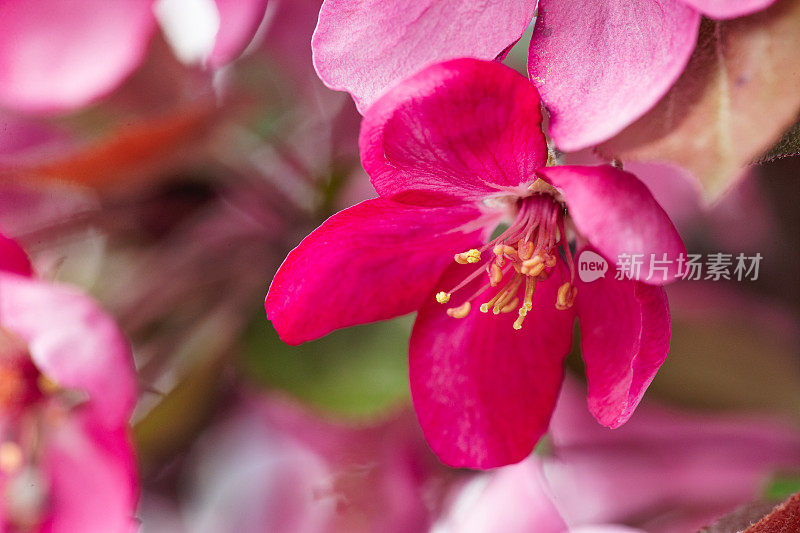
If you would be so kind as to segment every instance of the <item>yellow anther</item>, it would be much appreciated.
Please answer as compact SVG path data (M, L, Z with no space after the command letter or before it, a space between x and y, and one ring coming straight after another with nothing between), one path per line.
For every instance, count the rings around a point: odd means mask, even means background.
M506 255L511 256L513 257L517 255L517 249L512 246L506 245L502 245L502 253Z
M512 301L508 303L500 309L500 313L508 313L513 311L516 310L517 306L519 302L519 298L515 297Z
M532 265L527 265L523 262L520 272L526 276L535 277L542 273L545 268L545 263L539 262Z
M527 241L528 242L519 241L518 248L518 255L521 260L525 261L531 258L533 254L534 248L533 242Z
M23 452L19 445L13 442L7 441L0 444L0 471L10 475L15 472L22 466L24 459Z
M482 303L479 308L480 312L484 313L488 313L489 309L489 303Z
M457 263L462 264L475 263L479 262L481 258L481 252L477 249L470 249L470 250L455 255L454 258Z
M523 261L523 266L528 268L532 268L535 266L544 262L544 258L541 252L530 258Z
M471 306L470 302L466 302L460 306L446 309L448 315L454 318L463 318L467 316L471 310Z
M441 304L447 303L450 300L451 294L446 292L442 291L437 293L435 297L437 302Z
M522 325L526 317L526 315L520 315L515 321L513 325L513 329L518 330L522 329Z
M577 293L577 287L572 285L568 282L560 286L558 290L556 302L556 308L559 310L565 310L570 308L574 303Z
M489 275L490 285L493 287L497 285L502 281L503 275L502 268L496 263L492 263L489 269Z
M545 265L547 268L551 268L555 266L557 261L557 256L548 254L545 258Z

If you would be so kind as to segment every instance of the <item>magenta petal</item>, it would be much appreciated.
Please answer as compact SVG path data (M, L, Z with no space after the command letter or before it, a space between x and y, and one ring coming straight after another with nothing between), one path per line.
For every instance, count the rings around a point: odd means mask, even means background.
M581 330L581 348L586 367L589 409L601 424L615 428L625 423L632 414L668 353L670 334L670 319L668 303L663 288L631 280L618 281L609 276L588 283L578 282L577 312Z
M701 17L699 13L677 0L606 0L599 2L576 2L572 0L539 0L539 11L530 48L528 67L530 77L539 89L550 114L550 133L559 149L574 151L594 145L611 137L648 111L667 91L682 73L695 46Z
M415 193L446 195L464 200L476 200L511 189L530 180L535 170L547 162L547 148L540 124L539 97L535 88L522 76L503 64L469 59L460 59L432 66L405 81L385 94L365 115L359 141L363 165L380 195L411 202Z
M573 311L557 311L554 306L558 287L564 275L557 271L551 278L539 284L535 294L533 308L519 332L511 327L518 313L496 315L479 313L476 303L486 301L493 291L478 297L469 315L462 319L451 318L445 312L446 307L460 305L466 297L474 293L485 280L474 282L455 294L447 305L437 304L432 293L420 311L411 336L409 354L411 392L418 418L429 445L443 462L454 467L491 468L517 462L526 457L547 429L563 377L563 360L571 346L574 317ZM447 270L434 290L449 290L471 270L469 266L455 265Z
M151 0L83 0L79 1L25 0L6 0L0 4L0 105L18 110L35 112L64 110L82 106L111 91L139 65L145 55L150 37L155 27Z
M521 37L534 15L536 0L501 0L479 3L469 0L408 0L401 2L390 0L325 0L320 11L318 24L312 40L315 67L324 83L331 88L350 92L362 114L387 89L400 80L433 63L461 57L471 57L493 60Z
M678 273L679 266L678 257L686 252L683 241L666 213L654 198L648 188L634 175L608 165L600 166L564 166L543 168L538 173L563 193L571 217L580 233L610 261L616 262L621 254L637 255L636 262L642 262L639 280L654 284L661 284L674 280ZM665 259L663 254L667 254L665 263L657 263ZM659 268L668 268L664 273Z
M686 4L694 8L703 14L711 18L718 19L729 19L744 16L764 9L773 4L777 0L681 0Z
M0 326L9 330L27 342L30 354L37 367L58 385L83 391L89 395L89 408L99 422L107 426L118 426L127 423L137 398L137 386L132 357L127 341L113 320L85 295L72 288L13 275L0 273Z
M469 249L479 242L481 232L476 224L481 212L470 206L443 208L414 207L373 198L340 212L330 218L301 242L287 257L272 282L265 303L266 313L284 342L298 344L324 335L335 329L390 318L416 310L429 294L445 267L453 261L453 254Z
M215 0L220 17L220 26L216 38L214 47L207 60L208 64L213 67L220 67L237 58L245 49L252 40L264 17L268 0Z
M27 255L21 247L15 241L0 234L0 271L4 271L22 275L23 276L31 276L33 272L31 263Z

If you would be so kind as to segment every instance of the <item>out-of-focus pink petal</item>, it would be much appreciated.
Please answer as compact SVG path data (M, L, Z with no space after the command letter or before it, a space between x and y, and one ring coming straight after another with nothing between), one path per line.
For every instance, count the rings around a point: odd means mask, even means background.
M678 256L687 253L683 241L666 213L643 183L634 175L608 165L598 166L564 166L543 168L538 173L563 193L571 217L580 233L609 260L615 263L621 254L642 255L637 259L641 264L640 280L654 284L662 284L673 280L678 274L679 267ZM651 263L651 259L662 262L664 253L668 263Z
M53 533L69 533L79 531L89 533L129 533L135 530L135 513L138 490L134 467L134 454L125 429L95 431L87 427L92 421L69 420L70 422L50 427L43 457L46 478L49 483L49 498L48 502L50 517L43 530Z
M711 18L718 19L729 19L744 16L765 9L774 3L777 0L680 0L684 3Z
M213 67L219 67L237 58L252 40L264 16L267 6L268 0L215 0L220 15L220 26L213 49L207 60L208 64Z
M0 106L31 112L43 112L67 110L84 105L110 92L139 65L145 55L155 23L152 11L153 0L84 0L78 1L56 0L6 0L0 4Z
M15 241L0 234L0 271L4 271L26 276L31 276L33 272L32 266L28 257L24 250Z
M645 401L631 420L622 427L612 431L597 424L586 410L581 386L566 379L549 429L558 454L545 462L545 472L556 505L570 524L623 521L635 517L651 517L660 527L644 528L655 533L694 531L737 506L759 497L770 472L793 467L800 452L800 434L793 425L759 416L682 412ZM684 508L684 513L673 513L676 508ZM663 503L672 502L666 510Z
M201 440L191 456L193 497L187 509L192 532L209 533L234 530L241 533L282 532L387 531L385 532L428 531L430 510L426 505L431 471L439 466L425 444L412 414L408 411L386 422L354 426L324 420L283 399L251 395Z
M540 0L538 15L530 48L528 67L530 78L539 89L550 114L550 133L559 149L573 151L594 145L611 137L648 111L667 91L683 71L696 44L701 14L677 0L612 0L585 3L568 0Z
M40 371L61 386L85 391L89 397L89 408L98 422L109 428L126 424L136 401L137 387L132 357L128 343L114 321L84 294L72 288L13 275L0 273L0 324L27 342L30 355Z
M2 133L0 137L0 166L5 167L12 167L17 165L34 164L50 157L59 157L73 145L72 141L66 133L50 124L16 116L3 114L0 117L0 126Z
M334 215L308 236L288 255L272 282L265 303L267 314L283 341L294 345L325 335L335 329L397 316L416 310L429 294L445 267L453 261L453 254L467 250L480 241L481 231L476 224L481 212L470 206L443 208L426 208L394 203L379 198L365 201Z
M632 414L667 355L670 336L670 319L668 303L663 288L631 280L618 281L610 275L588 283L578 282L577 311L581 329L581 348L586 367L589 409L601 424L615 428L625 423Z
M530 22L536 7L536 0L502 0L485 3L468 0L410 0L398 3L392 0L325 0L320 11L319 21L312 40L314 64L321 79L331 88L350 92L362 114L389 87L430 64L460 57L472 57L488 60L494 59L520 38Z
M546 142L541 130L538 92L526 79L508 67L499 63L467 59L459 59L429 67L387 92L365 115L359 141L363 164L380 196L397 196L403 201L412 201L416 192L476 200L511 189L530 180L535 170L546 163L547 155Z
M614 525L586 525L568 529L570 533L646 533L644 530L632 528L626 526Z
M427 442L442 461L451 466L487 469L517 462L525 458L546 430L563 376L563 360L571 347L574 313L555 310L556 292L563 279L563 272L556 270L548 280L538 283L532 308L521 330L512 329L517 313L495 315L478 312L477 303L487 301L497 289L493 287L477 298L473 309L467 317L460 319L448 317L445 307L458 306L479 289L485 278L473 282L454 294L447 305L437 304L433 292L419 312L411 337L409 350L410 384L414 406ZM448 291L470 272L470 266L452 265L434 289Z
M533 531L540 533L563 533L568 530L567 525L551 502L541 470L541 466L534 456L527 460L482 476L475 477L459 489L459 493L446 518L435 530L445 533L482 533L492 531L514 532Z

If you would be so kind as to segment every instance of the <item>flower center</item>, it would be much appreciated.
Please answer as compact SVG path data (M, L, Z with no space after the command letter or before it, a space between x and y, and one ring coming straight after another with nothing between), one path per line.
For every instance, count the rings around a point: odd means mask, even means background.
M42 396L38 385L40 374L29 355L25 343L12 333L0 328L0 388L0 413L17 413L38 400Z
M0 415L3 423L0 427L0 478L3 482L0 492L4 502L5 519L15 531L26 531L36 529L46 517L49 494L49 488L41 470L40 464L44 434L48 427L69 408L69 390L61 388L39 371L29 353L27 344L15 334L0 326Z
M565 211L563 206L555 197L549 185L537 181L531 187L533 195L518 198L515 205L516 215L511 225L497 237L480 249L472 249L455 255L455 261L462 265L484 263L450 291L437 293L436 301L445 305L453 294L462 289L485 272L489 280L461 305L447 309L447 315L456 318L465 318L471 310L473 301L490 288L499 287L490 299L480 304L479 310L484 313L491 312L495 315L517 311L518 316L513 325L514 329L519 330L533 305L533 297L538 282L548 278L561 258L561 251L570 271L570 280L559 287L555 307L560 310L566 310L573 305L577 291L574 282L574 265L564 230ZM487 260L483 260L483 254L491 249L491 254Z

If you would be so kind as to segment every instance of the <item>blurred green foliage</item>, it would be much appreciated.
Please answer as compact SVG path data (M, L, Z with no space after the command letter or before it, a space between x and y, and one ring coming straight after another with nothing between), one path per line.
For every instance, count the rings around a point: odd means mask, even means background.
M792 474L777 474L771 479L764 492L764 498L771 500L783 500L800 491L800 473Z
M288 346L281 341L271 324L262 317L254 322L247 332L243 354L244 373L262 386L286 392L306 404L331 414L351 418L370 418L379 416L409 401L407 358L408 341L412 322L411 315L397 319L339 330L321 339L298 346Z

